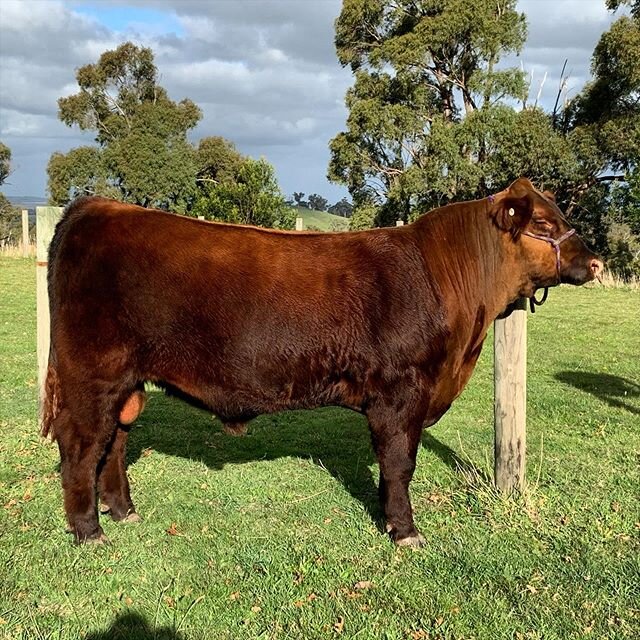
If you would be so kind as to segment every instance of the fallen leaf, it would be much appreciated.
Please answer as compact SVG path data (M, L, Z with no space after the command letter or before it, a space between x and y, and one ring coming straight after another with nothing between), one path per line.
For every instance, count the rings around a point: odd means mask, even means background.
M146 448L141 452L141 456L143 457L147 457L151 455L153 451L153 449L151 448Z
M178 532L176 523L174 521L166 531L166 533L172 536L180 536L184 534L182 534Z
M176 603L175 602L174 598L173 598L170 596L166 596L165 598L165 602L170 608L174 608Z
M354 589L359 590L369 589L369 588L373 587L373 583L370 581L359 581L354 585Z
M344 619L341 615L333 626L334 631L335 631L339 634L343 633L344 625Z
M131 606L133 603L133 602L132 598L127 596L124 600L124 601L127 606Z
M257 605L253 605L255 606L251 607L251 610L253 613L257 613L261 611L261 607Z
M232 600L238 600L240 596L240 594L238 591L234 591L236 592L231 593L229 597Z

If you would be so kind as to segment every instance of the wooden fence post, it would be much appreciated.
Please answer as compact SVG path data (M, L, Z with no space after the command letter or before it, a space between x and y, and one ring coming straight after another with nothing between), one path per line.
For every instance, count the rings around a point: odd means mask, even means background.
M495 438L495 482L498 490L506 492L523 489L525 480L526 442L526 357L527 299L521 298L512 305L511 312L494 322L494 416Z
M50 335L50 320L47 281L47 272L48 250L57 222L61 218L63 209L59 207L36 207L36 232L37 244L36 267L37 302L37 349L38 371L38 386L40 397L46 374L49 351Z
M29 251L29 231L28 210L24 209L23 208L22 212L22 237L23 253L23 257L28 257Z
M300 231L304 230L304 220L301 216L296 218L296 223L295 227L296 231Z

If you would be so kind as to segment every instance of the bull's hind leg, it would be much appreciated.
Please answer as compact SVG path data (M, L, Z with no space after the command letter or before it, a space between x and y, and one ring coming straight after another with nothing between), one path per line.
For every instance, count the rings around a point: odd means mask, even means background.
M130 496L130 489L126 469L126 444L128 437L129 427L139 416L145 406L145 396L143 387L138 387L125 401L119 411L119 424L102 460L98 469L98 491L101 504L100 508L102 513L109 513L114 520L119 521L136 522L140 520Z
M410 419L396 413L392 407L379 407L368 412L373 443L380 466L380 477L379 492L381 504L384 511L388 533L397 545L418 547L424 545L424 538L415 527L409 495L409 485L415 469L416 457L421 430L421 421L414 416Z
M130 489L126 469L126 443L128 436L128 427L120 425L116 430L113 438L98 468L98 491L100 502L100 509L102 513L109 513L114 520L118 521L135 522L140 520L130 496Z
M110 421L101 416L93 415L93 419L89 421L81 415L74 414L69 407L64 407L56 419L53 428L60 452L62 484L64 497L64 505L69 528L78 542L94 541L99 542L107 541L98 522L98 515L96 501L96 480L98 464L115 429L115 421Z

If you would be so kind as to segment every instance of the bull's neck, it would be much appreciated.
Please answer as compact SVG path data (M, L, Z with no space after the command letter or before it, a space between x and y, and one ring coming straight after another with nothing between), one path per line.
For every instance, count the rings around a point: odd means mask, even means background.
M422 249L428 272L440 286L444 303L451 308L459 309L462 300L470 311L484 305L487 322L491 322L505 309L507 305L518 297L522 279L521 269L515 257L515 250L511 239L494 225L490 217L486 201L480 200L447 206L424 215L416 224L422 237Z

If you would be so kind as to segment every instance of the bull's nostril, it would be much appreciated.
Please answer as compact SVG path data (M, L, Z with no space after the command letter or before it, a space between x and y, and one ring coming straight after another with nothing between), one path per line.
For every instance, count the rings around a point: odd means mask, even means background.
M594 276L598 276L599 273L603 270L603 266L604 266L602 261L595 259L591 261L590 266L592 272Z

